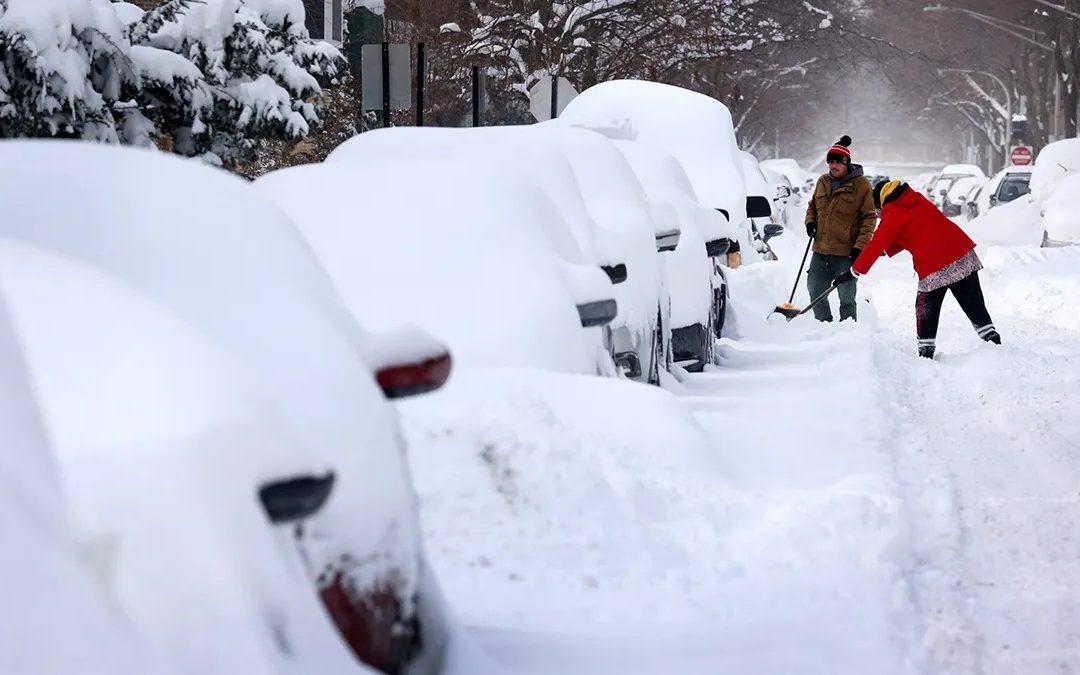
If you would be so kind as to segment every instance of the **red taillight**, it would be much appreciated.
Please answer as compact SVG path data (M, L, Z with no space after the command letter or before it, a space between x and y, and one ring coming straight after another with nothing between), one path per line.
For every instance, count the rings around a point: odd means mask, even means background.
M377 372L376 379L387 398L393 399L407 397L433 391L441 387L447 380L451 371L452 359L447 351L436 357L416 362L385 367Z

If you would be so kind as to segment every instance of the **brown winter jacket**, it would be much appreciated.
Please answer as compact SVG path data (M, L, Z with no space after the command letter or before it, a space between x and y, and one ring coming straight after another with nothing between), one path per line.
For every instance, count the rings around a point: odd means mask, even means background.
M814 252L827 255L849 256L853 248L864 249L874 233L877 220L877 213L873 205L871 184L863 175L861 165L853 164L838 188L832 193L831 176L827 173L819 178L806 214L805 223L817 222L817 232L813 248Z

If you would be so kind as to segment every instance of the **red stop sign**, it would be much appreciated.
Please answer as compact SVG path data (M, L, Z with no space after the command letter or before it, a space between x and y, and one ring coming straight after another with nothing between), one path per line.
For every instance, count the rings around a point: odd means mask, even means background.
M1030 165L1032 162L1032 151L1030 147L1026 146L1016 146L1012 148L1010 155L1010 159L1013 165L1022 166Z

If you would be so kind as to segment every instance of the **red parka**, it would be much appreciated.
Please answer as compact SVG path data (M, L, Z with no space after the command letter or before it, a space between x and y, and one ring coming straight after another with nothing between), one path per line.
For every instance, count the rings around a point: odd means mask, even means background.
M883 205L880 223L870 241L852 265L852 270L859 275L866 274L883 252L891 257L906 249L911 253L916 274L922 279L954 262L975 248L975 243L923 195L910 187L905 186L901 194Z

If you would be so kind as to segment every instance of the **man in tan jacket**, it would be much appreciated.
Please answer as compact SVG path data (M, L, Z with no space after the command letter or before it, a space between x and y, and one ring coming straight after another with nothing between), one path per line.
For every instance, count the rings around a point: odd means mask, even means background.
M815 298L826 291L839 274L849 271L852 263L869 241L875 229L877 216L872 197L872 187L864 176L862 165L851 164L850 137L845 135L827 152L828 172L819 178L807 210L805 221L808 236L814 238L813 254L808 271L808 288L811 298ZM840 301L840 320L857 319L856 292L856 281L852 280L840 285L837 290ZM814 315L820 321L833 321L830 304L825 300L814 306Z

